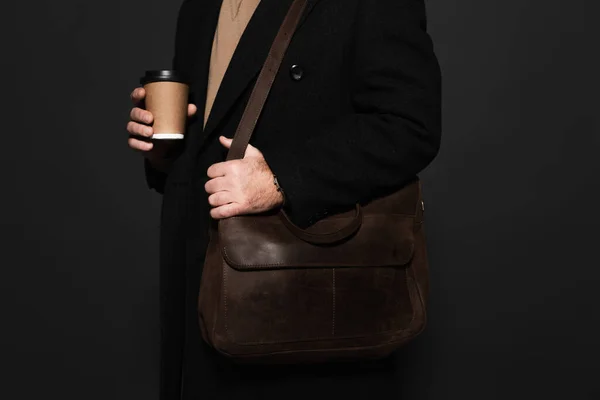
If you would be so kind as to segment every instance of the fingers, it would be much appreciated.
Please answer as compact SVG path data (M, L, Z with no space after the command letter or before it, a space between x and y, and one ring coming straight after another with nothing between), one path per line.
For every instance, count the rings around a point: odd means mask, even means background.
M212 208L210 214L215 219L221 219L230 217L244 213L244 207L239 203L237 203L233 192L228 190L224 189L227 185L227 181L225 177L218 177L211 180L205 184L205 188L208 194L209 192L208 202Z
M128 140L128 144L130 148L143 152L147 152L153 149L153 143L149 142L147 142L130 137Z
M152 122L153 118L152 113L137 107L136 107L131 110L130 116L131 120L127 123L127 130L130 135L128 140L128 144L132 149L145 152L149 151L153 148L153 144L144 139L152 137L153 133L153 127L146 125ZM132 94L132 99L135 96L139 97L135 90ZM135 136L139 137L138 140Z
M131 121L129 121L127 125L127 130L131 136L132 135L133 135L145 137L150 138L153 134L153 128L148 126L144 125Z
M193 104L189 104L188 107L188 117L190 117L194 116L197 112L197 106Z
M208 181L205 185L205 190L208 194L212 194L216 193L220 191L226 191L231 189L230 185L228 185L228 181L223 177L218 177Z
M150 112L139 107L137 107L144 99L146 95L145 89L140 87L133 90L130 96L132 101L137 106L133 108L130 113L130 120L127 125L127 130L130 136L128 140L129 147L137 151L146 152L152 150L154 144L145 139L151 137L153 134L153 128L147 125L153 123L153 117Z
M136 105L145 98L146 95L145 90L142 86L133 90L130 96L134 105Z
M151 124L153 121L153 116L150 112L139 107L139 103L146 97L146 93L144 88L135 88L131 94L131 98L135 106L130 113L130 119L133 121L145 124Z
M241 166L240 164L240 160L234 160L230 161L227 161L213 164L208 168L207 172L207 176L212 179L225 176L229 174L233 175L237 175Z
M142 109L138 107L135 107L131 110L130 115L130 119L133 121L140 123L147 124L151 124L153 121L153 115L149 111Z
M210 166L207 171L207 176L212 179L224 176L225 174L224 162L220 162L222 163L216 163Z
M225 191L219 191L209 196L208 200L209 204L213 207L218 207L229 204L234 202L233 196L231 192Z
M215 219L220 219L229 218L234 216L243 214L244 212L243 208L240 204L236 203L228 203L230 204L223 205L219 207L213 208L210 212L211 217Z

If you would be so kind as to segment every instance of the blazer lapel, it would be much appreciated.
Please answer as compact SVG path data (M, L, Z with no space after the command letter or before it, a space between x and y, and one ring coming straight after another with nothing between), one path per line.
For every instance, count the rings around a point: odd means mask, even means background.
M265 61L273 41L293 0L262 0L259 4L247 26L233 55L218 91L212 109L201 137L200 143L211 134L239 98L248 85L259 72ZM213 36L216 29L216 22L222 0L211 0L218 4L216 15L212 15L215 11L211 8L210 22L206 28L208 32L202 32L209 38L210 46L208 50L203 45L202 52L208 60L202 68L202 84L197 87L204 91L201 96L202 100L198 105L203 111L206 100L205 92L207 85L209 62ZM312 8L319 0L309 0L300 23L304 21Z

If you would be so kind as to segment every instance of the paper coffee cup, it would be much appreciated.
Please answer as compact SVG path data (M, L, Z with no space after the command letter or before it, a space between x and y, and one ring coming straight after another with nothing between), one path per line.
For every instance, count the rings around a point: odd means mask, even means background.
M189 87L182 75L176 71L170 70L157 70L155 71L147 71L140 81L146 92L146 96L145 103L146 109L152 113L154 118L153 128L154 132L152 139L183 139L187 122L187 118Z

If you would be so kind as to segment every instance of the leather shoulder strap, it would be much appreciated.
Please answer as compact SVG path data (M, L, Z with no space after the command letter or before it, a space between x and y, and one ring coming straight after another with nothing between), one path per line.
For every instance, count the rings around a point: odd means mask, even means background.
M232 144L227 156L227 160L242 159L259 118L274 81L282 62L292 37L297 27L308 0L294 0L285 18L275 39L265 62L260 72L233 139Z

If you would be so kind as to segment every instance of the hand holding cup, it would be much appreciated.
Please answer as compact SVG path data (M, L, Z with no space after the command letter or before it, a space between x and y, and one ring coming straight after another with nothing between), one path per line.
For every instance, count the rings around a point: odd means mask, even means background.
M130 113L130 120L127 125L127 130L130 136L128 140L129 147L133 149L141 152L147 156L151 156L154 145L151 140L154 134L154 130L152 126L154 122L154 115L149 111L144 108L143 104L146 97L146 90L142 87L138 87L130 94L134 105ZM192 118L197 112L197 107L193 104L188 104L187 116Z

